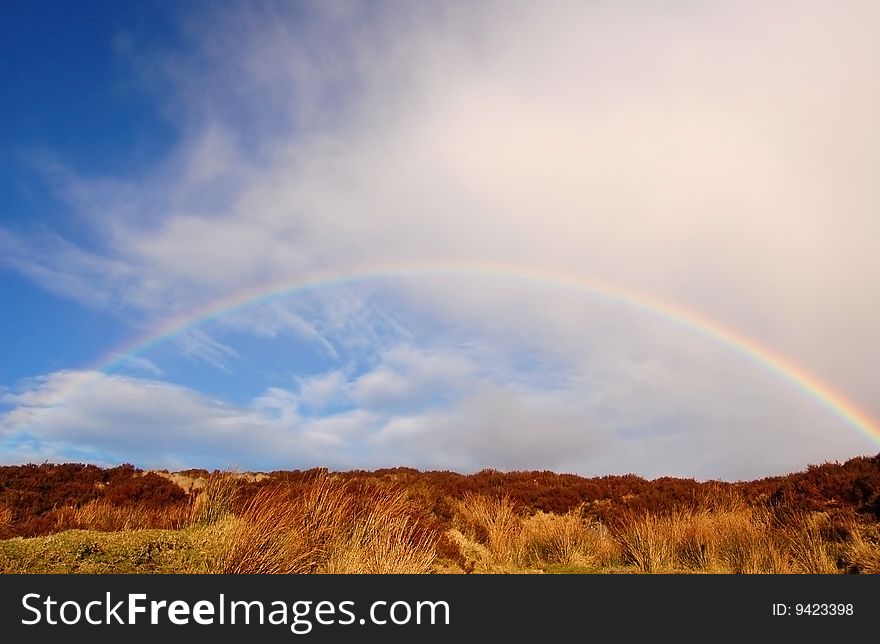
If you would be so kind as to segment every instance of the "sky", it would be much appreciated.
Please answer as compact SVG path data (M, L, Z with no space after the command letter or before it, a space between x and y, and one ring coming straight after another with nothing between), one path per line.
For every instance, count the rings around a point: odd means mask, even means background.
M0 16L0 463L81 462L149 468L366 469L401 466L471 473L485 468L739 480L775 475L880 451L880 333L880 81L879 5L867 2L483 2L60 2L4 4Z

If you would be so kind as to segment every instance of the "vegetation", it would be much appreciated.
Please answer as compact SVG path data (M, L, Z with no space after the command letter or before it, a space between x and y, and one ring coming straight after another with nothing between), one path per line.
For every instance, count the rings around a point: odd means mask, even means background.
M402 468L334 473L321 469L250 474L229 471L143 472L130 465L107 469L80 464L0 466L0 572L67 572L354 573L499 572L880 573L880 455L809 467L806 471L757 481L729 483L667 478L648 481L634 475L591 478L548 472L502 472L487 470L471 475Z

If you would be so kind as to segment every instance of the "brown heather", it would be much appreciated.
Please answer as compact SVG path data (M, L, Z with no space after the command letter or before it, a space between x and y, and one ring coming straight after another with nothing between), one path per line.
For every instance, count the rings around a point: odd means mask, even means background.
M648 481L632 475L588 479L568 474L485 470L469 476L448 472L421 472L409 468L331 473L324 469L248 474L227 471L143 472L129 465L106 469L80 464L0 466L0 572L90 572L347 573L500 572L880 573L880 455L821 465L791 475L735 484L667 478Z

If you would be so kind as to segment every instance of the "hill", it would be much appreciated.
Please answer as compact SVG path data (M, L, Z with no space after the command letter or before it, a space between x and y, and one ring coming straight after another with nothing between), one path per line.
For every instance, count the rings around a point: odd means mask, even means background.
M725 482L662 477L651 481L635 475L588 477L544 471L481 471L473 474L400 468L331 472L322 468L254 473L189 470L179 472L145 471L128 464L107 469L79 463L0 466L0 565L0 570L55 572L145 571L272 572L364 571L378 566L381 572L487 572L536 570L758 572L880 572L880 455L809 466L805 471L751 481ZM301 550L287 551L295 541Z

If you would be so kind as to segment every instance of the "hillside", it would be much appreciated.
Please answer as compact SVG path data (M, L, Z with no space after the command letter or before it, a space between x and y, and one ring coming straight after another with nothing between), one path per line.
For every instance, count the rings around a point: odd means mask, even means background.
M178 472L144 471L128 464L108 469L76 463L0 466L0 540L0 570L72 572L142 571L275 572L361 571L366 567L422 572L576 571L829 572L880 572L880 459L879 455L817 465L788 475L734 483L664 477L649 481L636 475L589 477L543 471L483 471L473 474L396 468L371 471L330 472L322 469L245 473L193 470ZM309 554L298 552L293 561L314 561L302 570L287 559L291 535ZM380 541L395 552L373 553ZM267 560L250 570L269 553L285 561ZM106 558L119 547L121 554Z
M591 477L542 471L503 472L489 469L468 475L445 471L424 471L408 468L332 472L333 476L348 481L359 481L401 487L422 501L428 512L441 521L449 519L449 502L471 495L506 496L519 511L563 514L582 506L585 514L607 522L622 512L645 511L659 512L694 507L709 494L739 494L749 505L769 505L773 508L851 514L880 520L880 454L854 458L842 463L826 463L783 476L734 483L663 477L650 481L635 475ZM39 464L0 466L0 537L45 535L64 529L64 514L97 499L116 506L135 505L151 509L169 509L187 501L216 471L188 470L173 474L163 471L143 471L129 464L103 469L91 464ZM309 470L274 471L258 475L239 475L242 501L269 484L281 482L298 484L328 470L318 468Z

